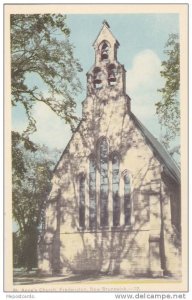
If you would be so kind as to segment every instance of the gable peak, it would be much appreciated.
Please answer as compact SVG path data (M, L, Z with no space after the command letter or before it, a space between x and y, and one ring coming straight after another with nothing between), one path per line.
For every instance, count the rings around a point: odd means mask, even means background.
M109 24L105 19L102 23L103 25L96 39L93 44L94 47L98 44L103 40L108 40L108 39L112 41L112 42L118 46L119 46L119 42L117 40L114 36L110 29L110 25Z
M103 25L104 25L109 28L110 28L110 27L109 23L105 20L103 21Z

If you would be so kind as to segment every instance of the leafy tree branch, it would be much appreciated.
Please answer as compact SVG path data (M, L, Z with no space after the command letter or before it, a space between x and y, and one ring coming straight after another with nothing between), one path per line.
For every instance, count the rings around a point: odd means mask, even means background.
M162 62L162 66L161 75L165 80L165 86L158 90L161 94L162 97L160 101L156 103L156 112L158 116L160 123L165 130L165 133L163 139L163 143L169 151L170 143L174 140L176 136L179 136L180 132L180 101L179 97L180 81L180 49L179 38L178 34L170 34L167 43L166 43L164 52L168 58Z
M70 31L66 24L66 16L59 14L33 14L29 15L15 14L11 16L11 55L12 105L15 106L20 102L23 106L28 118L28 126L24 133L25 138L36 130L36 121L33 117L33 107L35 103L42 102L49 106L55 113L67 123L74 127L77 120L75 113L76 104L74 98L83 89L77 75L82 69L79 62L74 56L74 48L69 39ZM38 75L42 82L37 85L32 86L27 83L26 79L29 74Z

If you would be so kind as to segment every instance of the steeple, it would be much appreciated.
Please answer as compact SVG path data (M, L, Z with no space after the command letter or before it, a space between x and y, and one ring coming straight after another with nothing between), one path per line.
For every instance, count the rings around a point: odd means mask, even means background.
M111 31L108 22L104 21L101 29L93 45L95 52L95 62L91 69L87 74L87 96L92 98L97 106L103 103L107 104L108 102L107 108L111 101L118 101L119 105L124 102L125 106L128 111L130 110L130 98L126 94L126 72L123 65L120 64L117 59L117 50L119 46L119 43ZM84 110L85 112L85 105Z
M103 24L103 25L94 43L93 42L93 46L95 50L95 62L96 64L103 60L107 61L112 61L117 60L117 49L119 45L119 43L111 32L109 24L104 19Z

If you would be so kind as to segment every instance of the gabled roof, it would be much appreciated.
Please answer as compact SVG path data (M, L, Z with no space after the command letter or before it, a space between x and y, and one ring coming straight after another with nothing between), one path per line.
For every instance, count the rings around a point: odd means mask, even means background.
M167 170L172 179L178 183L180 183L180 170L172 158L162 145L149 131L136 117L131 111L130 115L137 128L139 128L144 137L150 145L154 152L157 156L160 161L164 166ZM73 136L73 134L62 154L53 171L54 173L57 168L57 167L63 156L66 152L68 149ZM77 131L83 121L83 119L82 119L77 127L75 131Z
M113 34L110 29L110 27L107 21L104 20L103 23L103 25L93 44L94 47L96 43L96 42L98 39L104 28L108 28L107 29L115 41L118 46L120 45L118 41Z
M83 118L82 118L79 123L78 125L72 134L70 139L62 153L60 157L53 170L53 174L55 172L58 166L64 155L68 150L74 134L77 130L78 132L78 130L80 126L83 121Z
M132 112L130 114L132 119L137 127L138 127L152 148L154 152L158 157L161 162L165 167L168 171L169 175L177 182L180 183L180 171L178 167L172 158L168 153L163 146L148 130L136 117Z

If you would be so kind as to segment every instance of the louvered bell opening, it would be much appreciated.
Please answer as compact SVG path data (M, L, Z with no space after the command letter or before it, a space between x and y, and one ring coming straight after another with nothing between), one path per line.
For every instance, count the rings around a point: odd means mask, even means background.
M94 80L94 84L100 84L101 82L101 74L97 73L96 75L95 73Z
M94 70L94 74L93 81L94 86L96 89L100 89L102 86L102 80L101 75L102 77L101 69L98 67L97 66Z
M108 51L104 50L102 53L102 57L101 55L102 60L104 60L108 59Z
M116 82L116 78L114 72L111 72L109 75L108 79L110 83L112 83Z

